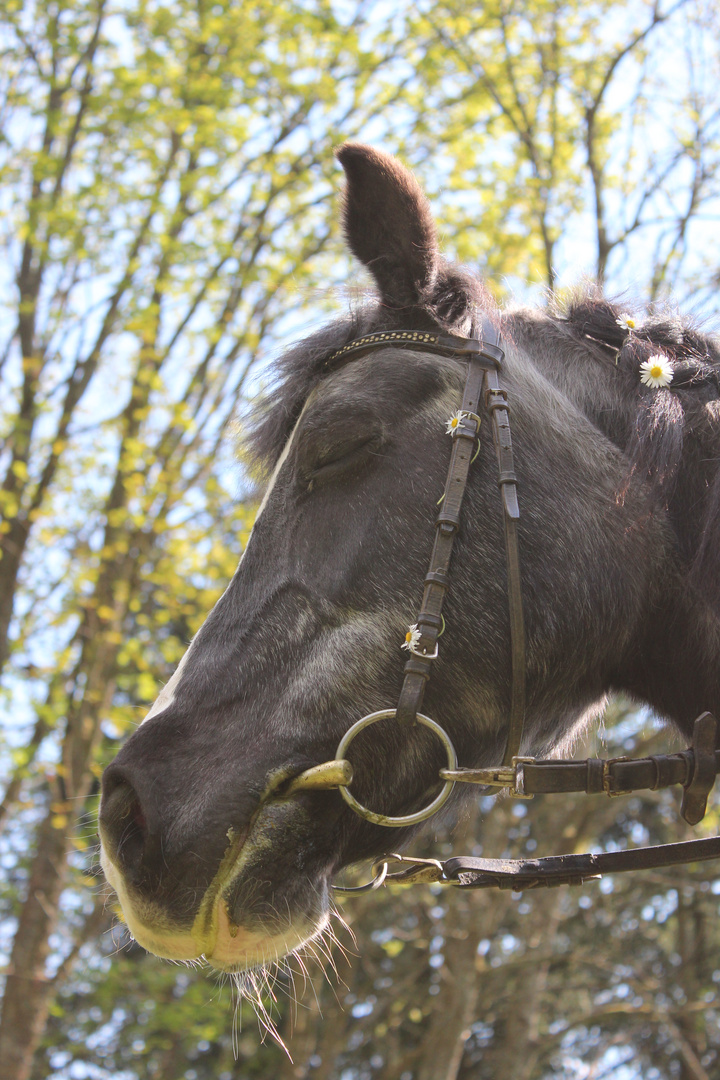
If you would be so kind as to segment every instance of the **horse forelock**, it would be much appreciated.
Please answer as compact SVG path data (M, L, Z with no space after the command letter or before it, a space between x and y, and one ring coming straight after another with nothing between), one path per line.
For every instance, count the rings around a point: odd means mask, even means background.
M318 383L334 369L330 359L335 352L358 337L370 333L400 329L438 330L463 336L481 336L481 315L493 311L493 304L482 281L464 269L443 262L433 293L422 305L404 309L391 309L377 301L361 304L284 352L270 368L270 388L255 402L248 419L248 430L244 438L244 445L257 472L266 479L275 466L309 395Z

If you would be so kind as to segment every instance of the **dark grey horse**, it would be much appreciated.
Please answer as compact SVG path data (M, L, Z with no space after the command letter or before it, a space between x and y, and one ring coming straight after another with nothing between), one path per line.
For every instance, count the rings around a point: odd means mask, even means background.
M651 317L633 328L616 305L587 294L557 312L519 310L500 315L477 280L441 259L429 208L413 177L391 157L352 143L337 154L348 177L343 219L348 245L378 283L378 299L305 341L281 360L277 388L257 417L252 448L270 480L238 570L144 722L105 772L100 820L104 870L120 897L130 929L140 943L166 958L207 957L216 967L234 971L277 958L321 931L327 919L329 883L339 868L408 840L354 816L335 790L275 798L286 778L333 757L341 736L358 717L396 705L403 671L401 645L417 611L450 452L444 424L459 406L466 366L458 360L391 346L351 361L331 360L336 350L364 333L413 328L479 337L482 315L501 325L507 354L502 376L511 403L522 514L520 522L528 697L524 754L566 746L611 690L625 690L688 732L699 712L720 709L719 345L670 317ZM510 651L503 530L490 428L484 422L452 561L445 636L422 709L450 732L463 766L498 765L504 747L510 690ZM362 734L352 746L353 793L367 805L394 815L418 808L436 788L442 748L424 728L401 729L392 719ZM656 355L672 374L670 386L644 385L640 365Z

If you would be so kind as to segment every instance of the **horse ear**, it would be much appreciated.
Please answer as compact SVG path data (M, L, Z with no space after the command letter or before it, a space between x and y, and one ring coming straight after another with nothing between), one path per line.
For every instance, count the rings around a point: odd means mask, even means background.
M393 157L366 145L349 142L337 149L336 155L345 172L347 180L343 206L343 221L346 240L353 253L371 272L379 288L383 302L392 307L417 306L434 292L441 263L435 226L427 200L413 175Z

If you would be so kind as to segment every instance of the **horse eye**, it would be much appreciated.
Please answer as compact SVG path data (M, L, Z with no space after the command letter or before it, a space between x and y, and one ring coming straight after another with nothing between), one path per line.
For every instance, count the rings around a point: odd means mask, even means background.
M298 452L298 471L310 490L318 483L326 481L360 468L367 464L372 455L379 452L383 441L381 433L377 430L365 430L358 432L346 432L341 438L331 438L327 436L311 437L301 443Z

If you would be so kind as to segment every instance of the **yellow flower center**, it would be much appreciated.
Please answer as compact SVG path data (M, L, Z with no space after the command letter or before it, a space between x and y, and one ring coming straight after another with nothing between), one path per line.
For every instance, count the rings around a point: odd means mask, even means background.
M634 329L636 324L634 319L628 318L626 321L627 328Z
M454 416L451 420L451 425L452 429L457 427L459 422L459 418Z
M410 642L412 639L412 632L408 631L406 634L405 638L406 642Z
M663 368L658 364L656 364L651 367L650 372L651 377L656 379L662 377L663 373Z

